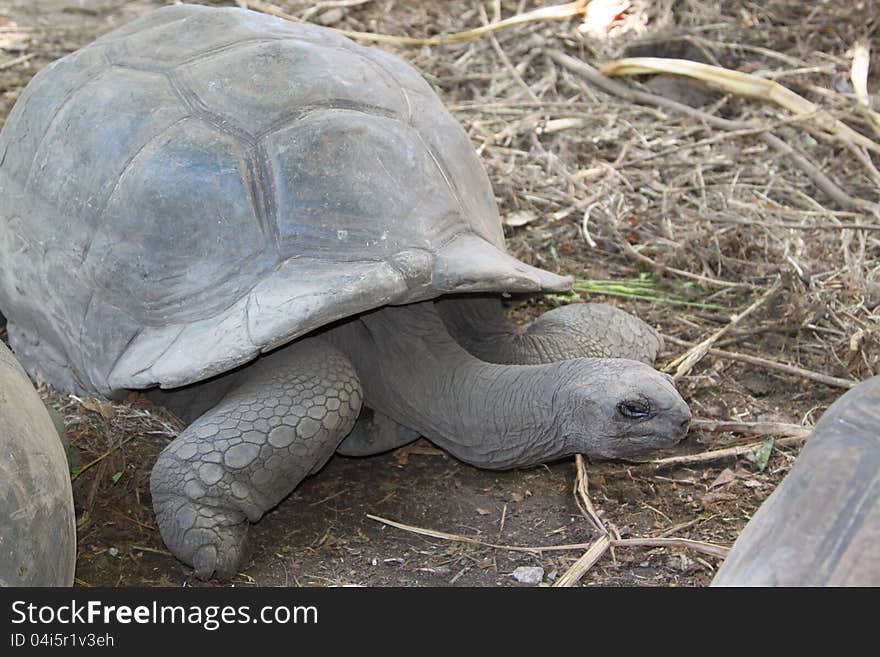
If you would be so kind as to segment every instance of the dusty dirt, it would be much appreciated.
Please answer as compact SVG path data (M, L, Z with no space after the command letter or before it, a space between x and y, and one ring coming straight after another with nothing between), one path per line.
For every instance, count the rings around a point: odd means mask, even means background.
M877 223L877 216L825 197L811 178L752 134L722 136L703 122L604 94L543 55L556 48L595 64L623 54L667 54L712 60L729 68L780 73L779 80L867 132L848 101L848 47L876 32L879 3L862 1L855 12L792 2L658 3L634 2L624 17L591 33L579 32L577 20L524 25L466 45L409 48L384 46L414 62L468 130L491 175L513 253L529 262L583 279L622 280L648 273L663 304L581 291L583 300L610 302L641 316L667 335L693 344L713 334L779 279L780 290L715 346L854 381L878 372L879 250L875 231L839 229L839 222ZM253 528L255 554L234 585L517 586L510 574L519 565L540 565L552 584L585 550L517 552L418 535L368 519L367 514L494 543L534 547L591 542L597 536L575 505L573 461L505 473L480 471L419 442L414 448L364 459L335 458ZM202 582L166 552L153 522L148 486L149 471L156 456L180 428L173 418L134 395L125 405L77 399L43 388L44 398L63 415L78 460L79 550L76 582L83 586L204 586L230 583ZM604 521L625 537L674 536L728 546L789 469L798 449L776 443L765 470L746 457L664 469L629 463L589 463L591 497ZM42 66L164 2L104 0L0 0L0 120L4 119L24 85ZM678 385L697 418L811 425L843 390L762 366L708 354ZM414 36L454 32L540 6L543 2L487 2L483 16L478 3L371 0L346 7L280 0L270 7L345 29ZM853 197L876 203L878 180L853 150L817 139L798 123L779 125L786 113L739 98L704 94L702 111L733 119L758 119L803 151ZM624 548L607 555L582 578L581 585L708 585L720 561L713 556L680 548ZM779 437L779 432L726 433L693 429L676 454ZM515 315L524 320L564 299L527 302ZM641 88L685 100L695 89L666 91L656 78ZM671 340L660 360L661 368L688 348ZM591 207L589 236L582 231L585 208ZM623 242L651 260L633 258ZM877 73L872 71L868 88L877 89ZM699 305L670 305L674 298ZM559 119L577 123L560 130Z

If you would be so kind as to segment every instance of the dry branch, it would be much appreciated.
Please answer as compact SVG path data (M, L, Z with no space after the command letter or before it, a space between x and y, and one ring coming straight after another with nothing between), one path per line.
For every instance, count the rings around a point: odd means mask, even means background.
M346 37L357 40L399 46L445 45L461 43L475 40L493 32L532 22L561 20L584 15L589 0L578 0L563 5L549 6L514 16L476 28L460 32L424 38L398 36L330 28ZM273 6L257 1L247 0L246 4L248 8L291 21L304 22L300 18L287 13Z
M778 422L749 422L697 419L691 422L691 428L711 432L731 432L742 433L759 436L786 436L807 438L811 432L812 428L794 424Z
M35 57L36 57L36 53L30 53L15 58L6 62L0 63L0 70L5 70L13 67L19 64L26 62Z
M653 269L697 281L715 287L732 289L733 288L751 288L751 284L734 282L716 279L671 267L655 261L636 250L626 239L621 239L617 241L622 247L625 254L632 259L649 266Z
M553 586L570 586L577 582L608 549L614 547L676 547L693 550L721 558L727 555L728 548L710 543L678 538L645 538L621 539L603 535L592 543L549 546L516 546L492 543L472 537L408 525L370 514L366 515L370 519L408 532L437 539L473 544L496 549L520 552L540 553L546 551L563 551L588 548L586 552L578 560Z
M867 82L870 63L870 49L867 43L860 42L854 46L850 77L855 91L859 109L867 118L871 127L878 136L880 136L880 115L871 109L871 98L867 88Z
M591 547L591 543L572 544L541 546L518 546L493 543L472 537L450 533L408 525L370 514L365 514L369 519L409 532L438 539L473 544L496 549L519 552L539 553L547 551L564 551L585 549Z
M688 455L677 456L642 462L638 465L647 465L652 467L655 471L671 467L689 466L744 456L748 454L752 454L764 444L760 442ZM807 435L802 435L776 439L775 446L786 446L799 445L807 439Z
M302 20L307 20L316 15L324 11L332 9L343 9L363 5L373 0L328 0L315 3L302 13ZM239 5L247 3L243 0L239 0Z
M585 465L585 457L581 454L576 454L575 460L577 473L575 485L575 501L585 517L592 523L597 530L604 534L609 532L602 522L588 494L588 476Z
M604 554L611 547L612 541L608 536L603 535L596 540L591 547L561 576L553 584L554 587L570 587L575 585Z
M709 348L708 354L723 358L752 364L776 371L805 378L831 386L848 389L856 386L859 382L818 373L795 366L755 356L713 348ZM692 343L665 334L663 338L673 344L681 346L692 346Z
M617 539L612 541L611 545L615 547L678 547L692 550L722 559L726 557L731 549L710 543L688 539L678 538L632 538L630 539Z
M656 106L686 115L717 128L730 131L751 130L761 127L752 123L740 121L733 121L709 114L679 102L653 94L632 89L603 76L598 70L583 61L556 50L546 51L549 58L577 74L604 91L630 102ZM775 150L787 156L823 191L843 207L859 209L880 215L880 206L863 199L855 198L845 192L805 156L770 132L760 132L759 137Z
M86 471L100 462L104 459L118 450L138 436L132 436L114 446L93 460L83 466L71 475L71 481L74 481Z
M738 71L687 60L644 57L623 59L610 62L599 68L600 73L609 76L616 76L661 73L680 75L699 80L714 88L757 100L769 100L797 115L809 116L822 129L827 131L842 141L850 141L880 154L880 144L860 134L813 103L777 82Z
M779 288L779 280L777 279L773 286L741 313L735 314L727 324L699 343L690 348L683 354L674 360L667 366L666 371L668 372L675 368L673 379L677 381L688 374L691 370L709 351L716 342L744 319L765 303Z

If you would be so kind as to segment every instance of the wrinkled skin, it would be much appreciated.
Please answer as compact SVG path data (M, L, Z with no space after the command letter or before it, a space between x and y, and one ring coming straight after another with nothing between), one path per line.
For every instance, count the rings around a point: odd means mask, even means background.
M233 373L185 390L156 393L160 400L177 409L203 412L159 457L150 484L159 527L167 546L202 577L233 575L247 555L247 527L284 498L304 477L320 468L337 449L345 453L376 453L423 435L458 458L481 468L498 469L528 466L577 453L603 458L637 455L676 443L685 435L691 414L668 377L639 362L627 359L580 358L530 365L489 363L474 356L451 337L434 301L376 310L286 346ZM371 409L360 418L360 431L351 432L363 408ZM563 352L577 352L581 347L576 339Z
M663 346L663 340L659 334L642 320L619 309L605 304L570 304L545 312L528 325L521 328L516 327L505 316L501 300L495 296L462 295L438 300L436 305L447 329L454 339L473 355L488 362L507 364L537 364L584 357L607 358L626 358L652 365Z
M652 328L637 317L605 304L570 304L544 313L527 326L517 328L506 318L501 300L495 296L460 295L440 299L435 304L449 334L471 354L486 362L504 364L533 365L577 358L626 358L652 365L663 346L662 337ZM353 430L338 448L338 452L347 456L363 456L395 448L419 438L419 433L399 424L371 408L365 407Z

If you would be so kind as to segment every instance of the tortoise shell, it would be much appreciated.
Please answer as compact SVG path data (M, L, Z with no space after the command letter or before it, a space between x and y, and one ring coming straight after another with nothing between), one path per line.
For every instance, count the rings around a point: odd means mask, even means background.
M353 42L325 28L293 23L242 9L178 5L157 10L44 68L25 88L0 135L0 306L8 321L12 345L31 373L61 388L107 393L117 389L185 385L225 371L328 323L384 305L426 300L449 292L565 291L571 280L526 265L507 254L491 185L467 135L418 73L400 58Z

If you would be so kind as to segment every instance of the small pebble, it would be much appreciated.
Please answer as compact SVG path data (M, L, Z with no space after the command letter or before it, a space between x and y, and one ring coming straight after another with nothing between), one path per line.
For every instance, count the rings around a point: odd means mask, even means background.
M316 21L320 24L326 26L332 26L342 21L345 16L345 11L341 8L333 8L319 15Z
M544 570L542 567L528 566L520 566L513 571L512 575L516 581L525 584L534 585L538 584L542 581L544 574Z
M109 555L113 557L117 557L119 555L119 551L118 549L114 547L110 547L108 550Z

